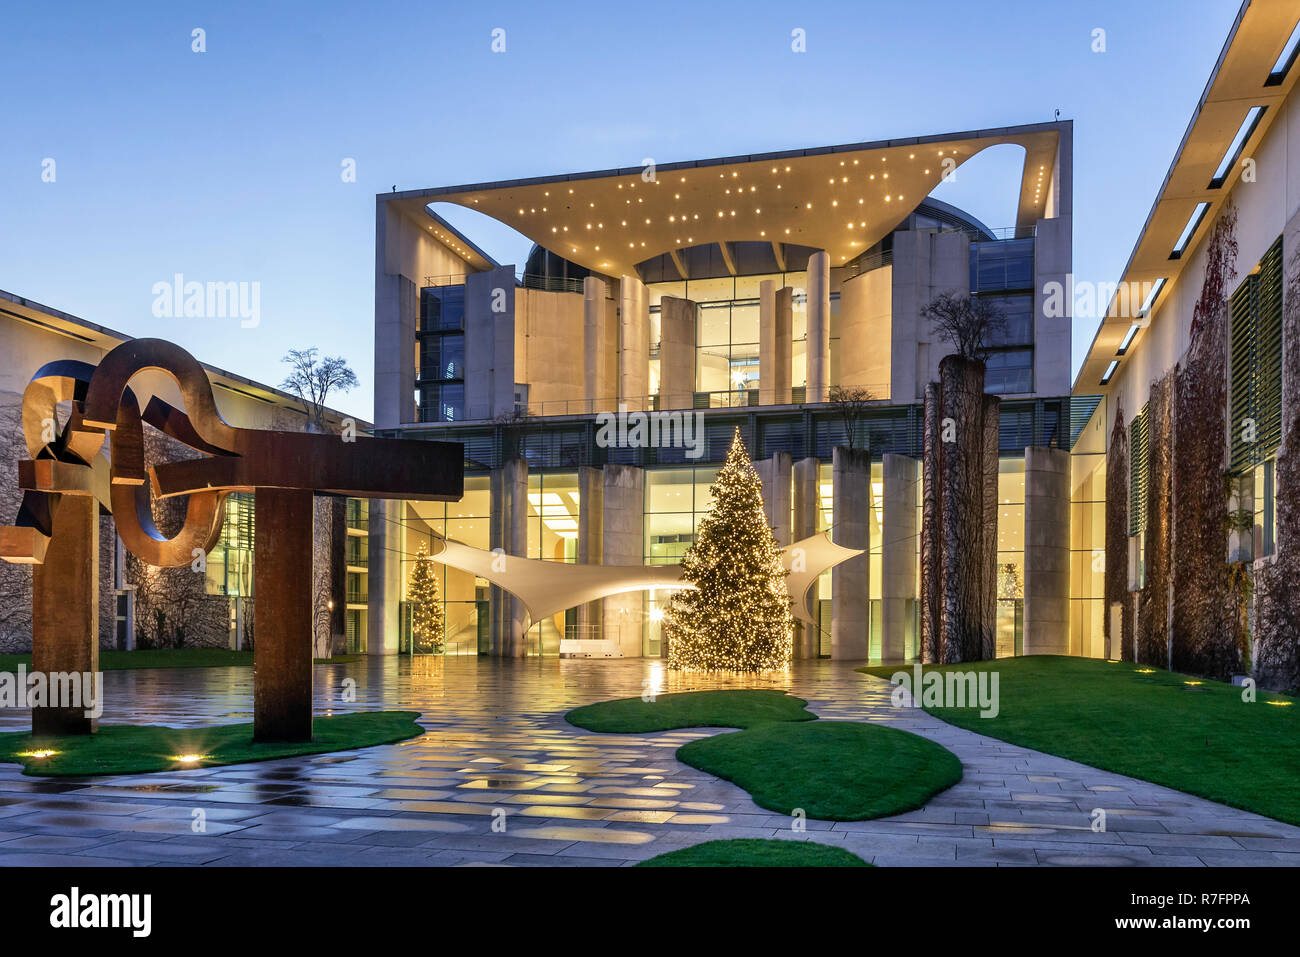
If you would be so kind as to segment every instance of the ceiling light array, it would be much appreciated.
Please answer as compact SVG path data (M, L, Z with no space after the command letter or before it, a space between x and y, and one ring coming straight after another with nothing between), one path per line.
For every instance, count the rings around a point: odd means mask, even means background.
M762 216L765 206L760 202L748 207L727 205L708 212L678 209L668 214L666 220L673 225L698 223L705 219L725 221L735 219L752 211L753 216ZM719 179L731 185L724 186L724 195L734 199L759 200L763 181L741 182L741 170L719 171ZM862 167L863 157L840 160L845 172L827 178L830 187L851 187L853 167ZM526 217L549 213L549 205L515 206L517 216ZM856 198L858 207L866 207L866 195L833 196L830 205L834 210ZM596 235L606 229L606 223L598 217L583 223L583 230ZM778 177L794 172L790 164L771 165L769 175ZM906 194L883 192L879 198L885 203L903 202ZM879 172L868 174L867 181L885 183L890 174L882 168ZM694 244L694 236L688 234L674 238L677 249ZM616 190L636 190L644 181L635 180L616 184ZM847 231L867 227L866 219L844 221ZM550 233L558 237L571 231L569 225L550 225ZM791 208L804 213L814 212L814 204L806 201ZM646 242L632 238L627 241L627 247L633 250L646 247ZM959 155L957 150L938 150L937 157ZM863 245L861 240L849 240L849 246L855 249ZM618 228L629 228L629 220L620 218ZM581 252L581 245L568 243L571 252ZM655 217L644 217L644 225L653 226ZM588 210L598 209L596 201L588 200ZM768 238L768 229L759 229L759 238ZM916 161L917 152L909 152L906 159ZM673 201L681 201L682 193L674 192ZM678 184L687 183L687 176L678 176ZM542 198L549 198L552 191L544 189ZM625 198L625 206L633 205L631 196ZM888 164L888 156L880 156L880 163ZM784 184L776 181L775 188L782 191ZM659 186L662 182L656 178L650 185ZM643 197L638 196L635 203L643 205ZM791 229L785 227L783 235L791 235ZM600 252L601 245L593 245L594 251ZM925 168L924 175L930 175L930 168ZM473 198L472 202L477 205L480 198ZM841 255L841 261L847 260L848 255ZM574 193L574 188L567 188L570 195ZM610 263L601 263L606 269Z

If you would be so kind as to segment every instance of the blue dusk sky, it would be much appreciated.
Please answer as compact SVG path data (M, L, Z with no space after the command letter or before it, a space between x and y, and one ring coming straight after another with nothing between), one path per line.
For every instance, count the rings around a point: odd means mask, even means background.
M648 157L665 162L1042 122L1059 115L1074 122L1074 270L1077 280L1117 280L1240 5L1238 0L867 2L805 3L333 3L310 3L8 3L0 13L6 56L0 93L0 288L130 335L169 337L211 364L275 385L283 378L286 349L313 346L347 357L361 386L331 403L362 418L371 416L375 193L634 165ZM977 157L935 193L994 227L1012 225L1020 167L1012 147ZM155 317L153 287L179 273L187 280L260 283L260 321ZM448 216L498 261L522 265L530 244L506 228L463 210ZM1072 367L1077 369L1095 330L1095 316L1075 318ZM491 51L493 29L506 30L506 52ZM806 31L806 53L790 49L794 29ZM205 30L206 52L192 52L193 29ZM1105 30L1105 52L1092 51L1097 28ZM355 160L356 182L340 176L348 159Z

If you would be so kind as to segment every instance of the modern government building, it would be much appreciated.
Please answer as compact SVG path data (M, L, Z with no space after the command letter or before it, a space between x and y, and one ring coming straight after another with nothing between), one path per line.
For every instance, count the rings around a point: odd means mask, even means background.
M381 194L376 201L375 428L377 434L464 442L467 492L460 503L371 502L369 518L369 651L390 653L404 646L403 591L415 550L442 537L503 555L577 564L652 565L679 562L708 506L710 484L737 427L762 477L770 522L783 546L829 528L832 540L866 553L827 570L812 586L817 625L800 624L795 656L901 660L916 656L922 397L949 346L934 336L919 311L936 295L953 291L992 301L1008 320L988 359L986 391L1001 395L996 646L1000 655L1050 652L1119 657L1121 637L1108 620L1144 586L1137 571L1107 600L1107 453L1118 407L1127 421L1142 410L1146 389L1186 351L1211 225L1227 204L1238 208L1239 282L1276 289L1284 233L1300 205L1300 119L1293 95L1297 13L1293 3L1245 3L1159 194L1118 291L1113 283L1088 322L1111 303L1077 380L1071 382L1073 159L1071 122L1061 122ZM533 622L513 607L510 593L470 571L447 565L442 579L450 653L556 655L598 640L601 654L656 656L667 591L648 588L588 602ZM929 196L944 175L990 147L1010 144L1024 155L1015 223L986 224ZM620 412L686 412L703 430L698 448L602 441L602 422ZM499 264L432 208L451 202L505 223L535 243L524 264ZM1274 549L1269 503L1279 494L1265 452L1252 453L1257 561ZM1256 343L1252 363L1282 361L1277 337ZM851 455L837 468L836 446L869 450L869 468ZM836 387L867 390L869 403L850 407ZM1228 390L1236 396L1249 372L1234 359ZM1139 551L1143 532L1135 522L1122 549Z
M989 300L1007 320L987 358L986 392L1000 396L996 653L1142 658L1163 619L1172 662L1182 598L1198 587L1188 561L1231 564L1260 584L1300 559L1285 436L1293 421L1300 331L1300 111L1294 93L1300 10L1286 0L1248 0L1242 7L1121 277L1073 276L1074 159L1069 121L387 193L375 197L374 434L463 443L466 491L460 502L350 501L347 512L345 629L350 650L385 655L411 651L407 582L421 545L437 554L449 654L658 656L670 576L651 572L680 562L710 504L709 487L738 429L762 478L768 519L783 546L819 535L853 550L806 583L794 656L903 661L918 656L924 392L951 347L932 332L921 310L944 292ZM1225 423L1200 429L1230 521L1214 526L1199 557L1174 514L1183 445L1162 458L1180 404L1165 384L1204 364L1202 303L1210 286L1229 302L1211 395ZM1021 170L1014 223L985 223L931 196L944 178L990 147L1017 149ZM519 595L542 580L531 564L514 579L463 557L469 554L565 565L643 570L635 586L532 616ZM504 223L534 243L525 263L498 263L434 208L453 203ZM1095 322L1104 316L1078 375L1071 380L1071 322ZM267 404L293 405L273 390L228 381ZM1224 274L1222 224L1230 220L1236 258ZM1245 614L1252 627L1279 619L1250 600ZM1195 436L1199 423L1185 414L1179 436ZM640 421L655 422L658 440L645 440ZM1075 318L1084 291L1097 308Z

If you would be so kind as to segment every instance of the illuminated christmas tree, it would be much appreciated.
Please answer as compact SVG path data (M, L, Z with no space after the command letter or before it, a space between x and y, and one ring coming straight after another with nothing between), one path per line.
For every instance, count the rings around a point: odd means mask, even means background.
M696 587L676 592L663 619L670 667L677 669L756 671L786 668L790 660L792 619L780 550L765 516L760 481L737 428L726 462L712 487L713 507L700 523L696 538L683 559L683 579Z
M443 617L435 563L428 553L426 545L421 542L410 576L408 586L408 598L411 608L411 633L415 652L425 654L437 654L443 652L445 639Z

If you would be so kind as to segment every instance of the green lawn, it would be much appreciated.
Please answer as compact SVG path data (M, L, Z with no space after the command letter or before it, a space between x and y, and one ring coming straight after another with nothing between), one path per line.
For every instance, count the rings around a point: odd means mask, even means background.
M936 670L998 670L1000 709L996 718L981 718L975 709L933 708L925 710L950 723L995 738L1176 789L1295 824L1300 824L1300 701L1283 695L1260 692L1254 704L1242 701L1242 689L1228 684L1126 663L1053 656L1032 656L948 666ZM859 670L887 679L898 667L873 667Z
M899 814L923 806L931 797L957 783L963 777L960 761L943 747L917 735L879 724L835 721L819 721L809 724L770 724L735 733L723 734L690 742L679 749L676 756L685 763L745 788L759 806L788 815L800 807L809 819L855 821Z
M922 806L929 798L956 783L963 776L959 760L944 748L918 736L878 724L822 721L805 709L806 701L772 689L686 692L662 695L652 702L637 698L613 700L575 709L565 716L570 723L596 732L639 733L696 727L726 727L746 729L689 742L676 751L678 760L743 787L761 807L788 815L801 808L808 818L827 820L861 820L901 813Z
M644 733L694 727L722 727L749 728L762 723L816 720L816 716L804 708L807 702L776 690L725 690L672 693L659 695L651 702L638 698L619 699L578 708L567 713L566 720L571 724L589 730L608 733Z
M338 751L402 741L424 733L415 721L419 712L395 711L387 712L361 712L314 719L314 740L306 743L253 743L251 723L180 729L157 726L101 726L95 735L36 739L26 732L0 734L0 761L21 763L27 775L72 776L139 773L213 766ZM177 759L194 754L200 760L182 761ZM31 754L46 750L55 752L44 757Z
M815 842L771 839L732 839L710 841L663 854L638 863L638 867L867 867L872 865L844 849Z
M99 656L99 670L106 671L141 669L203 668L208 667L253 667L253 652L211 648L184 648L125 651L103 650ZM0 654L0 672L16 673L19 663L31 670L31 654ZM314 663L321 664L346 663L361 660L361 655L344 655L331 658L314 659Z

